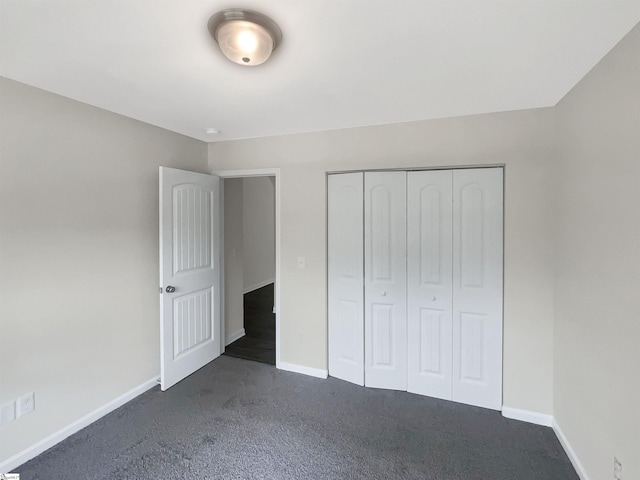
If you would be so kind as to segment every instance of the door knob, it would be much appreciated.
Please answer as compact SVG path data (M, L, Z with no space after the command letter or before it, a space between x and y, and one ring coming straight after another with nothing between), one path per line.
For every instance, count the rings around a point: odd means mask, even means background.
M382 296L386 296L387 293L384 291L383 291L379 294Z
M436 301L436 296L433 296L432 299L432 301Z
M176 288L172 286L167 286L166 288L166 292L169 293L174 293L176 290Z

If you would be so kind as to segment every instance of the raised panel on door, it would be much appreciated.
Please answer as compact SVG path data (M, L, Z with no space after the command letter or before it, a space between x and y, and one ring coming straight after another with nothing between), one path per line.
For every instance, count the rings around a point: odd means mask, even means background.
M408 172L407 184L407 306L408 350L407 379L409 392L451 400L452 394L452 170L447 170Z
M365 385L371 387L406 390L407 386L406 371L407 364L406 347L406 182L406 172L366 172L365 177L364 197L365 211L364 219L365 321Z
M328 293L329 375L360 385L364 385L364 342L363 239L363 173L328 175Z
M503 168L498 168L455 170L453 174L453 194L454 204L453 229L453 400L468 404L500 410L502 405L503 271Z

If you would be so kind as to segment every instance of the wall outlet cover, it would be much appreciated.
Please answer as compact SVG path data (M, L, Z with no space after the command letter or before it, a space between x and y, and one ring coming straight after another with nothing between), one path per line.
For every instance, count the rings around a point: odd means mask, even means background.
M34 396L35 396L33 392L25 395L17 399L16 404L16 416L20 417L31 412L35 409L35 400Z
M15 420L16 416L15 402L14 401L7 403L0 406L0 427L5 425L9 423L14 420Z

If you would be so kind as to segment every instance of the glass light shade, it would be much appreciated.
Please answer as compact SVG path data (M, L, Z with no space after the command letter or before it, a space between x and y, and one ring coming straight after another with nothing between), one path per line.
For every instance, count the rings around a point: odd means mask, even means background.
M242 20L234 20L223 23L217 30L216 35L219 46L225 56L232 61L239 64L249 66L259 65L265 62L270 56L274 48L274 39L267 29L255 23Z

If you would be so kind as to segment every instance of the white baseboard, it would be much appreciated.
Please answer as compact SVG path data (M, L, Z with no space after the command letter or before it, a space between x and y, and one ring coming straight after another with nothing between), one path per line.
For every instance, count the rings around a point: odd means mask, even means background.
M543 426L552 427L553 421L553 417L552 415L509 407L503 406L502 409L502 415L507 418L518 420Z
M226 337L225 343L225 347L232 343L246 335L244 327L241 329Z
M325 379L328 377L328 371L325 369L318 369L284 362L280 362L277 366L279 369L291 372L298 373L314 377Z
M523 421L543 426L552 427L560 443L571 462L578 475L581 480L590 480L585 469L553 416L536 412L508 407L502 407L502 415L507 418Z
M27 448L0 463L0 472L10 472L17 467L30 460L57 444L66 438L82 429L118 408L158 384L159 377L154 377L86 415L66 426Z
M560 427L555 419L553 419L552 426L555 433L567 455L581 480L590 480L588 476L584 467L577 456Z
M250 292L274 283L275 283L275 280L276 279L272 278L265 281L261 282L258 283L245 288L242 294L246 294Z

